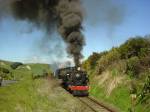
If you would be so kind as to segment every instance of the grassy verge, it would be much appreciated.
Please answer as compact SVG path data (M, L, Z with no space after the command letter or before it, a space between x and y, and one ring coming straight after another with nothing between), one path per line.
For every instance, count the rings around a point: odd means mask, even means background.
M44 69L45 69L45 67L41 69L40 65L35 65L37 66L32 65L31 68L31 70L27 70L26 68L22 68L18 69L12 71L14 76L15 76L15 79L18 79L18 82L16 83L1 87L0 88L0 112L90 112L91 110L84 105L71 95L61 88L55 80L51 78L42 78L42 77L34 79L34 81L32 76L34 73L38 73Z
M112 95L108 97L107 97L104 89L99 87L100 86L95 87L97 86L94 87L94 85L91 89L91 91L90 91L93 96L99 99L105 101L103 102L107 102L114 105L124 112L126 112L129 110L127 109L131 107L130 103L130 99L128 94L129 94L127 89L126 89L123 87L119 87L115 90L113 90Z
M0 108L1 112L17 112L15 111L24 112L30 112L37 109L40 104L41 109L46 109L46 105L47 107L49 104L46 98L39 95L37 91L37 89L43 82L43 80L42 79L34 80L34 82L31 78L31 75L27 74L26 75L23 80L18 82L18 83L5 87L1 87L0 90Z
M90 94L98 99L111 105L111 104L120 109L121 112L131 112L131 108L134 108L135 112L149 112L150 108L148 105L137 104L134 106L131 105L131 97L129 91L129 89L127 85L122 85L124 84L119 85L118 87L114 89L110 95L111 96L107 96L106 89L105 87L99 86L97 82L95 82L93 83L92 81L91 86Z

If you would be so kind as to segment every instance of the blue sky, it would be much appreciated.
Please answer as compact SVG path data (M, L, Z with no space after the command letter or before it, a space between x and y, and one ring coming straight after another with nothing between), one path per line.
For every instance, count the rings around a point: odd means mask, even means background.
M93 5L89 3L84 3L83 4L84 8L85 6L86 16L83 24L84 28L83 33L85 36L86 41L86 45L83 50L83 55L84 55L86 59L92 52L99 52L110 49L114 46L118 46L127 40L128 38L133 37L138 35L143 36L149 34L150 34L150 12L149 14L150 8L150 1L148 0L112 0L114 5L115 4L121 7L123 11L123 16L120 21L120 23L117 23L113 26L109 25L109 20L101 19L103 15L101 13L106 11L101 10L100 5L95 6L93 2ZM45 34L42 30L35 28L31 28L31 24L28 23L24 21L17 21L10 17L4 17L0 22L0 59L15 61L22 61L27 62L25 61L34 62L52 62L52 60L51 55L46 54L39 52L36 48L36 47L38 43ZM63 59L67 58L66 54ZM64 46L59 46L65 48L65 44ZM95 0L91 0L94 2ZM88 6L90 4L89 8ZM110 0L105 0L108 1ZM104 15L105 17L105 12Z

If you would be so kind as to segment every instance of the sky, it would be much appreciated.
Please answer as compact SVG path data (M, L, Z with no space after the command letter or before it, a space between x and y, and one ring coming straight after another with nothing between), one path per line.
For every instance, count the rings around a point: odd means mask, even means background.
M132 37L139 36L144 36L150 34L150 12L149 14L150 8L150 0L111 0L112 2L107 4L107 0L103 4L102 2L96 3L100 0L83 0L83 5L85 14L85 18L83 24L83 29L84 27L83 33L85 36L86 44L83 50L84 59L85 59L94 52L100 52L111 49L112 47L121 45L123 43L127 40ZM30 62L38 62L51 63L58 60L60 54L59 53L56 59L54 54L52 58L52 53L55 53L55 50L50 54L42 52L38 49L38 45L42 38L45 34L42 30L32 26L32 24L25 21L18 21L14 20L10 15L6 17L1 19L0 24L0 59L13 61ZM109 13L112 10L107 10L113 6L113 7L117 6L118 15L116 14L110 16ZM60 48L65 49L65 45L62 41L63 45L55 46ZM67 54L63 51L64 55L63 59L59 60L63 60L67 59ZM59 38L57 31L53 36L55 38Z

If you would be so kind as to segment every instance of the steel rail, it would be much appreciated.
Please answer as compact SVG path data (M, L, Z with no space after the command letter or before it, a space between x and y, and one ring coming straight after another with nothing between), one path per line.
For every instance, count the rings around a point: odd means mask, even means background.
M96 110L98 109L96 109L85 101L84 100L84 99L87 100L91 101L93 103L98 106L99 106L99 109L103 109L108 111L109 112L117 112L107 106L99 102L93 98L91 97L78 97L79 100L88 107L94 112L100 112Z

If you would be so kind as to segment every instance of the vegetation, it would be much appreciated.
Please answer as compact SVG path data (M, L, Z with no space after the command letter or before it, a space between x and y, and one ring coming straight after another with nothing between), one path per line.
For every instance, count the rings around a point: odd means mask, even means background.
M48 71L50 71L50 68L48 68L48 65L43 66L42 64L32 64L30 70L29 69L28 70L26 66L31 66L29 65L20 65L20 68L18 68L18 67L14 69L11 67L12 63L7 63L3 61L1 61L1 75L3 78L9 80L5 77L6 73L8 77L10 75L8 71L12 72L11 73L12 76L13 74L13 80L18 80L18 82L7 86L5 87L0 87L0 108L1 112L15 112L17 111L22 112L26 111L31 112L32 110L36 111L37 108L38 110L38 103L41 107L41 109L45 109L45 107L44 106L49 104L46 98L41 96L40 95L37 91L37 90L43 82L44 83L45 83L43 79L37 80L32 81L32 74L34 74L34 70L33 72L32 69L38 69L38 72L43 70L43 68L47 70ZM12 78L9 79L10 81ZM41 65L41 69L40 67ZM43 101L45 102L42 102Z
M49 65L45 64L29 64L30 68L31 66L32 72L32 78L35 79L43 77L47 77L49 74L50 76L52 72L49 68L51 67Z
M122 112L150 112L150 36L145 37L140 37L132 38L127 41L119 47L113 48L109 51L100 53L93 53L88 59L83 62L83 68L87 70L90 76L90 87L91 85L90 94L106 102L116 105L116 107L119 107ZM25 64L17 66L18 67L14 69L10 66L14 63L0 60L0 77L7 80L18 80L18 82L5 87L0 87L0 110L3 112L17 112L15 111L24 112L35 112L42 111L40 112L55 111L62 111L66 112L72 110L80 112L85 111L82 107L84 106L80 106L81 109L79 111L76 107L70 108L73 106L78 106L79 108L78 102L70 101L71 98L62 92L55 82L44 78L51 74L51 70L49 69L49 65L45 64ZM64 105L64 101L69 103ZM61 110L57 110L58 107Z
M0 60L0 77L4 79L12 79L13 77L11 71L11 67L10 69L11 62L5 61Z
M49 77L45 78L45 75L42 79L43 70L51 74L51 71L48 64L25 64L24 65L17 68L18 69L13 70L10 69L15 79L19 80L15 83L0 87L0 112L72 112L70 111L77 112L85 112L83 111L89 112L88 107L86 110L85 106L72 96L66 93L66 91L60 87L59 87L57 82L51 78ZM2 65L2 66L8 69L9 68L11 64L5 63L5 61ZM37 78L36 77L33 81L33 75L36 76L37 73L41 76Z
M91 81L91 94L99 98L118 106L121 110L126 112L130 111L131 112L135 110L137 112L149 112L150 110L150 86L149 82L150 72L150 36L141 37L137 36L139 37L132 38L128 40L123 44L119 47L113 48L109 51L100 53L93 53L88 59L83 62L83 68L87 70L90 75Z
M11 64L11 68L14 69L15 69L20 66L23 65L23 64L19 62L15 62Z
M138 103L145 104L147 104L147 106L150 105L150 72L146 78L145 82L139 94L139 96Z
M23 72L30 72L32 74L32 78L34 79L42 77L45 77L51 74L50 66L47 64L23 64L19 62L14 62L0 61L0 77L1 77L6 80L19 80L23 77L24 77L22 73Z

